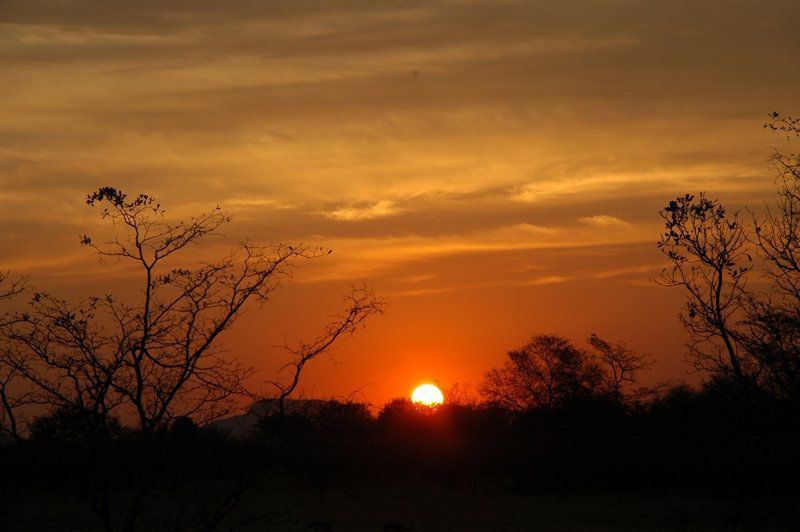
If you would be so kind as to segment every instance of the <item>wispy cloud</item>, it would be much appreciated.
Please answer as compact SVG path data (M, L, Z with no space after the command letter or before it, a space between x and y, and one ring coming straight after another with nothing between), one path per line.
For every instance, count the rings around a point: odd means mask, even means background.
M395 215L399 210L393 201L387 200L382 200L370 205L341 207L326 214L329 218L346 221L355 221L368 220Z
M616 226L629 226L630 224L624 220L615 216L605 215L592 215L594 216L582 217L578 219L579 222L587 225L600 228Z
M632 274L640 274L647 273L654 274L660 271L664 267L664 263L650 263L646 264L636 265L609 269L593 273L595 278L604 279L616 277L630 276Z
M522 284L529 286L537 286L544 285L559 284L567 281L571 279L571 276L555 275L548 275L531 279Z

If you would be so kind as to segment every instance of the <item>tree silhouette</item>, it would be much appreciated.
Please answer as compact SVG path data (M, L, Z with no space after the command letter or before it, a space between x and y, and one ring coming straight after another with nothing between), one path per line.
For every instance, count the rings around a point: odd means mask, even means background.
M492 369L486 373L480 387L481 394L490 402L495 402L510 410L521 411L540 408L550 409L577 404L585 400L603 400L621 404L640 399L652 394L652 390L637 386L636 373L652 366L646 356L635 353L623 344L611 344L593 333L588 341L594 352L579 349L565 338L553 335L535 335L519 349L509 352L506 359L501 367Z
M746 345L764 372L764 381L771 392L785 397L800 398L800 152L783 153L776 150L771 160L778 173L778 185L776 203L767 209L763 218L753 215L754 239L761 257L768 266L765 273L772 281L772 288L766 296L751 299L751 309L745 324L747 328ZM788 142L800 141L800 118L783 116L773 112L765 128L785 134Z
M99 241L85 234L80 243L96 250L101 259L112 258L139 268L139 296L132 302L111 294L71 301L43 292L34 292L27 311L9 315L0 328L2 347L0 367L22 380L37 402L49 405L66 420L90 420L99 440L109 440L116 419L134 421L130 458L137 466L129 480L132 494L125 509L112 508L115 499L111 495L114 471L104 470L92 487L93 510L98 513L106 530L114 529L115 515L123 515L122 530L133 530L144 509L145 498L159 477L154 458L159 433L174 420L190 417L202 424L228 412L237 396L252 395L243 382L253 371L224 355L219 337L235 323L250 303L263 304L291 272L297 260L318 258L330 252L297 244L257 245L243 241L228 255L192 268L167 265L178 255L230 221L230 217L218 208L185 221L168 222L164 208L152 197L142 194L132 197L112 187L103 187L86 197L88 206L101 208L101 218L111 222L114 231L110 239ZM361 288L350 294L344 320L328 329L321 343L312 343L313 358L381 309L381 302L368 290ZM295 385L302 368L296 368Z
M688 299L678 318L691 335L690 361L699 369L730 373L741 382L746 381L753 370L748 363L739 342L740 334L736 327L745 314L747 274L751 268L751 256L748 252L745 228L738 213L729 214L722 204L701 194L697 199L690 194L675 199L659 213L665 221L665 230L657 245L673 265L662 270L660 281L663 285L683 287Z
M508 352L508 357L500 368L494 368L485 374L479 391L490 401L495 401L513 410L525 410L538 407L551 408L563 405L572 401L591 396L602 380L602 371L597 363L565 338L553 335L535 335L519 349Z
M714 378L733 379L744 389L758 388L763 392L800 400L800 153L785 153L777 150L771 159L778 172L777 198L773 206L767 206L765 215L752 214L752 224L746 224L738 213L730 213L721 203L702 194L697 198L688 194L674 200L660 212L666 228L658 244L672 266L663 270L660 281L665 285L681 287L688 298L679 319L693 337L689 349L690 359L698 369L709 371ZM800 119L772 113L765 128L785 134L788 142L796 142L800 137ZM752 289L747 285L755 265L759 265L759 273L771 281L766 289ZM757 254L760 261L752 259Z
M18 385L21 376L19 371L14 367L6 362L5 346L0 346L0 436L9 437L17 441L21 441L20 411L26 407L36 402L35 395L28 390L19 390ZM9 272L0 272L0 302L11 299L25 290L25 279L11 279ZM10 313L0 315L0 327L6 327L21 319L21 316L15 316Z
M636 402L651 397L662 385L653 388L640 386L636 375L642 370L651 368L654 364L650 357L635 352L622 343L612 344L593 333L588 340L588 344L594 349L594 356L602 371L602 381L600 393L612 401L619 403L627 403Z

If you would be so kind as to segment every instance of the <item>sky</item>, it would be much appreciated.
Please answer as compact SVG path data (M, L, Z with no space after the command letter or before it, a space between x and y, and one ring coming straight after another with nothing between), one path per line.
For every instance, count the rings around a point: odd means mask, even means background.
M734 208L762 203L775 187L767 159L781 139L761 128L771 110L798 115L800 3L792 1L558 1L292 2L212 1L0 1L0 269L27 275L33 284L67 296L108 291L129 275L112 264L102 264L78 243L78 236L98 226L97 213L86 208L84 196L103 184L156 196L176 220L220 205L234 221L196 253L207 258L245 237L257 242L300 241L335 250L331 256L304 264L268 305L248 313L224 339L230 352L271 378L283 355L273 346L315 336L341 304L340 296L352 282L367 281L387 302L386 312L306 372L303 395L352 397L378 404L409 392L420 381L477 386L483 373L534 333L562 334L582 345L591 332L651 354L658 362L645 380L696 381L682 358L687 338L676 320L681 294L652 282L665 263L655 246L661 228L658 211L674 196L705 191Z

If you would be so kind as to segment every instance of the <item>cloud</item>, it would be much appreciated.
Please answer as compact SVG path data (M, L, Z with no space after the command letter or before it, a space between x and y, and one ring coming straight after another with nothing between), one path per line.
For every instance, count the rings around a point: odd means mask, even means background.
M565 282L572 278L568 276L558 275L548 275L546 276L538 277L530 280L523 284L529 286L533 286L546 285L557 284Z
M540 250L565 250L646 242L653 238L648 228L625 228L621 230L604 231L601 235L595 229L561 226L539 226L528 224L516 224L465 233L422 235L418 234L388 237L350 238L346 237L325 239L325 245L335 250L332 260L317 269L312 266L300 282L369 277L383 274L415 263L420 264L434 260L459 260L468 271L474 260L470 257L487 256L503 257L522 252ZM552 282L548 276L541 276L545 281Z
M659 161L636 172L604 171L589 167L580 169L590 175L564 175L558 178L547 178L525 183L511 189L510 195L513 200L534 204L548 203L569 204L584 202L600 202L622 196L633 198L658 195L668 197L682 191L713 188L719 192L731 193L754 192L762 193L766 190L765 183L754 176L758 172L753 165L722 162L713 164L684 162L672 168L665 168L665 164Z
M634 274L656 274L664 267L664 263L650 263L648 264L636 265L617 268L597 272L594 274L595 278L602 279L606 279L616 277L630 277Z
M656 225L654 214L673 195L704 189L737 201L761 197L773 184L765 175L766 140L760 127L765 111L794 105L800 71L790 69L800 38L794 25L800 6L778 1L744 1L732 6L717 0L644 6L633 2L423 2L385 3L357 0L332 9L329 3L314 0L291 2L208 1L146 2L147 8L87 0L66 3L33 0L8 4L0 12L0 106L0 184L5 208L0 213L0 261L17 265L21 249L33 265L36 253L68 253L86 221L82 197L98 185L114 184L125 190L155 194L177 216L219 204L234 213L233 233L262 241L318 238L341 254L352 252L366 272L392 261L475 252L505 253L543 246L581 246L599 243L592 229L603 226L607 242L645 240ZM35 197L35 205L13 199Z
M371 220L377 218L387 217L396 214L398 210L394 202L389 200L382 200L373 204L365 206L354 206L344 207L325 213L328 217L336 220L349 221L354 221Z
M579 222L590 226L601 228L616 226L628 226L631 224L620 218L608 215L595 215L593 216L582 217L578 219Z

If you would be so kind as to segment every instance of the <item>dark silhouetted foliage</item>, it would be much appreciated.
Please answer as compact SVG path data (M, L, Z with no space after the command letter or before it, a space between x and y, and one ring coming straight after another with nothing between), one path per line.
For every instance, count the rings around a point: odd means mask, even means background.
M773 205L766 205L764 215L752 214L749 224L736 212L730 212L722 203L703 194L697 197L687 194L672 201L660 213L665 222L665 230L658 244L671 266L663 271L662 283L682 288L687 298L680 320L691 335L690 361L712 378L726 380L732 376L744 393L767 394L800 401L800 152L776 150L772 162L778 173L777 197ZM765 127L769 130L784 133L789 144L800 140L800 120L773 112ZM747 282L755 277L770 280L769 286Z
M637 386L636 376L637 372L652 365L646 358L633 352L623 344L613 345L594 334L588 339L593 351L579 349L567 339L552 335L535 335L519 349L510 352L501 367L492 369L486 374L479 390L487 400L517 411L566 408L602 402L621 405L627 402L639 400L653 391Z

